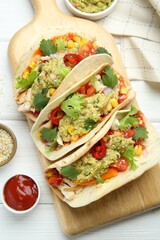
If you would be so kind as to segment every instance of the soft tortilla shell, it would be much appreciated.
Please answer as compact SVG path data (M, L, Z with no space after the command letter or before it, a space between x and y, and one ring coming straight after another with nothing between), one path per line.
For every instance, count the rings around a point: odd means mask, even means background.
M39 48L39 44L42 39L50 39L54 37L55 36L59 36L64 35L70 32L74 32L73 31L71 28L62 26L59 26L55 27L51 27L49 28L37 39L36 40L32 47L24 54L17 69L14 77L14 81L13 88L15 99L19 91L16 87L17 82L16 79L17 77L22 75L22 74L29 64L32 58L32 56L35 50ZM92 69L91 68L87 68L88 62L85 58L84 60L77 65L68 75L66 78L65 83L58 89L57 90L50 101L51 101L61 94L62 93L63 93L70 87L73 85L73 82L77 82L81 79L79 79L77 74L76 73L77 69L76 68L80 66L81 67L82 62L86 60L86 64L84 64L84 69L87 71L83 71L83 76L80 76L84 78L90 74L91 74ZM77 31L76 33L80 36L81 36L90 40L96 40L95 37L92 36L82 32ZM31 113L27 112L25 112L26 117L27 117L33 121L37 120L36 119ZM108 56L108 61L111 65L113 62L112 57ZM70 81L70 73L73 73L71 72L75 71L72 76L73 76L73 80L74 81ZM102 59L97 61L97 67L99 66L98 63L99 65L101 60L103 64L103 57L102 55ZM72 82L72 85L70 83Z
M160 160L160 137L150 122L145 118L146 126L149 133L149 138L145 142L146 149L140 157L136 157L137 161L136 163L138 167L135 171L131 170L127 170L126 172L121 172L115 177L103 184L94 185L85 187L81 189L81 191L74 194L74 198L72 200L68 200L67 197L68 193L63 191L63 198L61 193L59 197L69 205L75 208L84 206L89 204L101 198L112 191L137 178L143 174L143 173L157 164ZM59 169L64 166L71 164L87 153L92 146L97 142L107 133L110 128L115 117L118 118L126 111L120 111L115 113L111 118L96 135L71 155L49 166L46 170L47 171L50 169L55 168ZM53 191L56 190L52 187Z
M108 64L105 60L104 64L102 64L87 77L87 78L83 79L77 83L75 83L73 87L69 89L63 94L48 104L45 108L40 114L31 131L31 135L33 139L34 142L41 153L48 159L52 161L55 161L65 155L69 152L83 144L93 137L101 128L107 121L117 110L122 108L130 102L135 96L135 92L132 90L130 90L130 86L128 81L125 82L128 89L129 90L128 97L126 100L113 109L111 113L106 116L101 123L100 123L92 130L86 135L77 141L73 143L69 144L65 144L64 146L59 149L55 151L52 151L48 153L45 152L45 146L37 136L38 132L43 128L43 123L47 121L49 121L49 115L50 111L60 105L62 101L66 99L66 97L73 93L74 92L82 85L89 81L92 76L105 68ZM80 76L82 72L81 68L77 68L79 69L79 74ZM96 62L97 60L97 56L93 56L92 58L94 58ZM91 63L90 65L91 68L94 69L94 63L91 67Z

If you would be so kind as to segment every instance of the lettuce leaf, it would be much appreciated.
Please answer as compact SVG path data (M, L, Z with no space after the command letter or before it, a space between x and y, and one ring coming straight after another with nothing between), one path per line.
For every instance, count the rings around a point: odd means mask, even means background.
M136 159L134 157L136 156L136 152L135 152L134 148L130 148L125 152L123 153L123 157L127 159L129 163L129 165L132 170L136 170L138 167L135 163Z
M67 98L67 99L63 101L61 105L61 109L67 114L65 115L72 117L73 119L77 119L78 117L78 115L81 111L85 102L85 95L76 93L71 95Z
M119 127L121 130L125 130L131 128L133 126L137 126L139 122L138 117L132 115L134 115L139 112L138 111L134 106L131 106L131 108L129 112L125 117L120 120L119 121Z
M31 71L27 76L25 79L22 79L19 77L16 78L17 82L16 89L20 89L18 88L22 89L22 91L26 90L30 88L34 82L34 81L37 77L39 73L37 72L39 71Z

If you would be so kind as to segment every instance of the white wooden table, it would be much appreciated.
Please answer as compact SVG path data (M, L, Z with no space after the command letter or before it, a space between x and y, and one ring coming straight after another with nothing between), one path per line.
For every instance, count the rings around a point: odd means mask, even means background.
M37 179L40 184L42 194L38 207L32 212L27 215L21 216L16 216L9 213L3 206L0 199L0 240L26 240L30 239L39 240L49 240L54 239L59 240L64 239L68 239L68 237L64 235L59 225L59 221L51 199L49 189L44 179L43 174L36 152L34 145L29 134L28 126L24 117L21 113L17 112L17 108L13 99L12 86L12 78L7 57L7 49L9 41L15 32L30 21L33 17L34 13L30 0L1 0L0 3L0 122L5 124L12 128L17 137L18 143L18 148L14 159L6 165L0 168L0 191L5 180L9 177L15 174L20 173L28 174ZM149 212L113 224L89 231L73 238L87 240L91 239L134 240L140 239L151 240L156 240L160 239L160 209L156 209ZM149 84L142 81L136 81L132 80L132 84L137 93L137 97L141 109L158 130L160 133L160 117L159 113L160 105L160 84ZM64 13L69 13L68 12L64 5L62 0L57 0L58 4Z

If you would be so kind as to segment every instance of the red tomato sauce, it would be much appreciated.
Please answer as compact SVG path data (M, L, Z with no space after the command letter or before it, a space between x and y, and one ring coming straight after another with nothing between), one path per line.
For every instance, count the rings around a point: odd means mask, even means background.
M5 201L8 205L10 207L16 210L21 211L26 210L32 207L36 201L38 197L38 189L37 185L34 180L29 177L25 175L16 175L9 179L5 185L3 195L4 193L4 197Z

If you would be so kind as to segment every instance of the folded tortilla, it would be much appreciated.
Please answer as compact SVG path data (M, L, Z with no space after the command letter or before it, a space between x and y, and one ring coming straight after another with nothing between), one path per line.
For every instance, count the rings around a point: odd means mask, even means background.
M16 78L22 76L25 70L33 61L33 54L39 47L39 45L42 39L52 39L54 35L55 36L61 36L66 34L72 32L72 29L58 26L55 28L50 28L45 31L42 36L39 37L27 53L23 56L17 69L14 78L14 84L13 88L14 92L14 97L17 103L19 111L22 111L26 116L27 117L32 120L35 121L37 117L34 113L35 111L34 106L32 106L32 101L31 96L32 90L31 86L30 88L26 90L21 92L21 89L16 89L17 82ZM74 84L72 83L78 82L83 78L87 77L92 71L92 67L91 69L88 63L89 61L92 66L92 57L89 57L89 60L85 59L83 60L73 68L62 82L62 87L58 87L54 93L50 100L51 101L55 98L63 93L69 88ZM107 58L108 63L112 64L113 62L112 57L108 55L104 56L100 54L102 56L97 56L97 62L94 61L95 66L96 68L105 61L103 58ZM91 41L93 41L100 45L95 39L93 36L87 36L86 33L81 32L77 31L76 35L80 36L85 39L85 38ZM78 71L79 66L82 70L82 65L85 69L86 70L82 72L80 76L79 77ZM31 113L33 110L33 114Z
M62 186L56 187L50 185L51 188L58 197L69 205L74 208L81 207L89 204L101 198L112 191L137 178L143 174L143 173L157 164L160 160L160 136L150 122L144 117L145 126L148 132L148 137L144 140L143 144L145 148L140 156L135 157L136 161L137 169L133 170L129 168L124 172L120 172L115 176L105 181L101 185L101 183L88 186L80 186L78 189L71 180L65 180ZM120 119L125 116L130 110L121 110L116 112L94 137L87 142L81 147L69 156L66 157L61 160L56 162L57 163L52 164L46 169L45 174L49 172L50 169L57 169L59 172L62 167L67 166L73 164L83 156L101 139L102 139L111 128L115 122L115 119ZM71 188L71 190L68 189Z
M47 152L46 151L46 147L45 145L38 136L42 129L45 128L51 128L52 124L49 116L51 111L61 105L62 102L69 96L74 93L81 87L88 83L95 75L103 71L106 67L110 65L110 61L109 63L107 59L109 57L106 55L103 60L105 60L102 65L101 63L98 68L95 67L97 62L98 56L92 56L92 60L95 59L91 62L93 63L88 62L89 66L92 70L92 74L85 78L83 78L83 71L85 71L85 68L77 68L78 73L79 77L82 76L81 81L78 82L74 81L70 83L73 83L73 87L69 89L62 95L58 97L47 105L43 110L39 116L37 120L33 126L31 131L31 135L35 144L41 153L48 159L52 161L55 161L59 159L73 150L86 142L94 136L108 120L117 110L122 108L130 102L135 96L135 91L133 91L130 87L130 83L128 80L124 79L125 89L127 89L127 95L126 99L113 108L108 114L103 117L102 121L97 124L94 128L85 135L81 136L78 140L69 142L70 143L65 143L61 146L58 146L58 148L54 150ZM117 85L120 85L119 81ZM86 67L86 63L85 61L85 65ZM119 73L118 76L120 77ZM94 63L95 60L95 64Z

